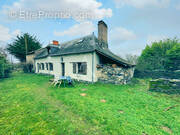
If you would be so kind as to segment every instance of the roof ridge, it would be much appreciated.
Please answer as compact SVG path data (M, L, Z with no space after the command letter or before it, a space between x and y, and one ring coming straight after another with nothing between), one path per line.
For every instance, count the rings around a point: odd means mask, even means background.
M45 48L49 46L50 47L52 47L59 48L59 44L58 46L53 44L48 44Z
M78 38L68 41L62 43L59 45L62 45L72 42L83 39L84 38L93 36L93 34L91 34Z

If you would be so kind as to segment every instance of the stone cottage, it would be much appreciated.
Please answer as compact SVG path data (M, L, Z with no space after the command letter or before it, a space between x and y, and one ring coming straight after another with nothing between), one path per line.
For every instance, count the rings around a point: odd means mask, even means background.
M79 80L91 82L96 82L98 81L106 83L122 84L126 84L133 77L134 71L134 66L111 52L108 47L108 36L107 38L108 32L108 28L104 21L98 21L98 38L93 34L84 37L60 44L56 41L44 48L38 50L38 53L29 54L28 58L33 57L33 61L35 69L35 73L51 74L57 77L60 76L69 76L74 79Z

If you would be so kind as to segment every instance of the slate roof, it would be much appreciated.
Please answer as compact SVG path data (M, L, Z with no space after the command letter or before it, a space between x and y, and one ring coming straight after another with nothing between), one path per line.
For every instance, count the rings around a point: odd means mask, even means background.
M125 66L135 66L129 63L125 60L114 54L107 48L103 48L103 47L105 43L101 42L96 38L94 34L93 34L91 35L90 35L77 39L67 42L60 44L60 46L48 45L45 49L44 47L42 52L37 55L36 55L35 59L39 59L44 58L48 56L54 57L56 56L60 56L72 54L78 54L90 52L94 52L95 51L101 55L102 55L117 62L118 63ZM50 50L48 55L48 49Z

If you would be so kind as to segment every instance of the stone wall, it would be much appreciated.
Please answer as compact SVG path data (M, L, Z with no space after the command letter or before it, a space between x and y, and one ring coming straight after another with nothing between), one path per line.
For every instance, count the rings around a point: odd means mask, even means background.
M174 79L168 79L160 78L162 79L151 80L149 84L149 90L152 91L164 93L169 94L180 94L180 80Z
M129 82L133 76L134 74L134 68L126 68L117 66L113 67L113 65L97 65L97 73L98 81L101 82L105 83L120 84L125 84Z

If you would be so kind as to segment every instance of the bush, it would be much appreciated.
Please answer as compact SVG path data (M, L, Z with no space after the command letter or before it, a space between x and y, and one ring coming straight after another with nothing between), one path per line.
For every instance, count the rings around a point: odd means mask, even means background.
M139 78L149 78L149 77L154 79L161 78L175 79L179 79L180 77L180 71L169 71L157 70L147 71L149 70L144 71L140 71L136 69L134 73L134 77Z
M4 56L0 54L0 78L5 78L9 77L9 76L11 72L11 66L7 60L6 60L5 56Z
M155 42L150 45L147 45L145 49L143 50L141 55L138 59L138 60L135 72L135 77L144 78L144 77L159 78L175 78L173 79L180 77L179 73L175 72L176 70L180 70L180 40L179 40L175 38L174 39L170 39L162 40L158 42Z
M140 83L139 79L135 78L132 78L130 82L127 84L132 85L136 85Z
M24 63L23 68L24 73L34 73L33 66L32 64L25 64Z
M178 70L180 69L180 43L179 45L175 45L172 49L167 51L167 62L165 63L166 65L166 69L171 70L173 71Z

